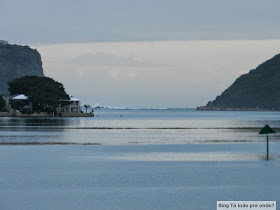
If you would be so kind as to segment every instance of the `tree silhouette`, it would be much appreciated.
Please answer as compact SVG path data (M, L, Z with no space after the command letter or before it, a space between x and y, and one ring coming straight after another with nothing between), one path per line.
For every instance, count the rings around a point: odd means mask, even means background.
M25 94L31 102L33 106L33 111L46 111L46 109L50 110L54 112L55 107L64 106L70 103L70 99L69 95L65 91L63 86L61 83L57 82L51 78L46 77L30 76L25 76L14 80L8 83L9 89L11 95L20 94Z

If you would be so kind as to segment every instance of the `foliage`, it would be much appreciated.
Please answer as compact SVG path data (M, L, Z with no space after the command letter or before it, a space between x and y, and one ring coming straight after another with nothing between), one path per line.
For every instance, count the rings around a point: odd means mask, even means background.
M63 86L61 83L57 82L51 78L46 77L30 76L26 76L16 79L8 83L9 89L11 95L18 94L24 94L30 98L28 99L32 102L33 110L38 111L43 111L50 108L53 112L55 107L62 106L66 105L70 103L69 99L69 95L65 91Z
M22 109L26 104L27 106L26 102L25 102L21 100L11 100L10 104L13 109L22 110Z
M0 112L2 112L6 106L6 104L1 94L0 97Z
M22 110L21 112L22 114L26 114L30 115L34 113L33 111L27 110Z
M212 102L208 102L207 107L225 108L253 109L261 109L280 110L280 53L271 59L265 62L247 74L240 76L234 83Z
M86 112L87 114L87 109L91 107L90 105L86 104L85 103L84 108L86 108Z

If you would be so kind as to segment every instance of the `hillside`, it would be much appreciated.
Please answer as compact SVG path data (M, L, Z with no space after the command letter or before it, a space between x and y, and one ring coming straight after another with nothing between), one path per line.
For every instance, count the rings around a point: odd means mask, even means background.
M8 93L8 82L26 75L29 76L33 75L40 76L44 76L42 65L41 57L37 50L32 49L28 46L14 45L4 43L0 43L0 93Z
M271 59L259 65L256 69L252 70L247 74L241 76L227 89L219 96L217 96L215 100L209 102L206 106L196 108L199 110L280 110L280 53Z

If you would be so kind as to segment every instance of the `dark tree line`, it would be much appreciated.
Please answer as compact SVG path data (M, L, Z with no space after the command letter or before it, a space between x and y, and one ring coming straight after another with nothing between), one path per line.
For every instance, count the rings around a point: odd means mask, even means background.
M30 76L25 76L14 80L8 83L10 95L20 94L24 94L30 98L28 98L32 105L34 111L46 111L46 109L53 111L55 110L55 107L64 106L70 103L69 99L70 99L69 95L65 91L63 84L56 81L51 78L46 77ZM24 106L24 102L20 104L15 104L15 106Z
M6 104L1 94L0 97L0 112L2 112L6 106Z

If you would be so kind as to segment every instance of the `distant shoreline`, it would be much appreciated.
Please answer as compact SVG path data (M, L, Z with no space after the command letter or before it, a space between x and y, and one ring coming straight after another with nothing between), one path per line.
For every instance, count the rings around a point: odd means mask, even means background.
M229 108L213 107L205 106L201 106L196 108L197 111L270 111L279 112L280 110L265 109L251 108Z

